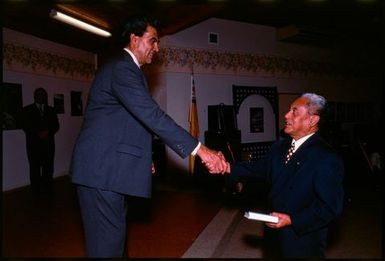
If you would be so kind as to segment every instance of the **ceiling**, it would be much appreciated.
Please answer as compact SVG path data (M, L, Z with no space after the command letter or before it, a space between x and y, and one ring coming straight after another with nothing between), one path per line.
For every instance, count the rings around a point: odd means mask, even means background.
M271 26L279 28L290 26L297 28L297 33L281 39L281 40L300 44L315 45L344 46L347 42L351 48L377 50L382 46L383 38L383 16L384 6L382 0L249 0L240 0L236 1L224 0L189 1L163 0L132 0L128 1L120 0L96 1L92 3L85 1L57 1L51 4L33 4L29 1L23 0L5 0L2 9L3 26L15 30L84 50L98 53L112 46L116 38L102 38L59 22L49 17L50 10L54 8L72 14L112 32L114 37L121 24L128 15L139 13L147 13L161 20L163 28L161 35L172 34L212 17Z

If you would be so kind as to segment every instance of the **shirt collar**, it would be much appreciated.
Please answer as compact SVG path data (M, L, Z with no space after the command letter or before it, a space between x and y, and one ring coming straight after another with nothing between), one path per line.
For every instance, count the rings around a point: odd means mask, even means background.
M314 134L316 133L314 132L312 133L307 135L297 140L292 139L292 143L296 144L295 145L294 152L309 138Z
M124 48L125 51L129 53L132 58L137 66L140 68L139 62L138 61L134 54L127 48Z

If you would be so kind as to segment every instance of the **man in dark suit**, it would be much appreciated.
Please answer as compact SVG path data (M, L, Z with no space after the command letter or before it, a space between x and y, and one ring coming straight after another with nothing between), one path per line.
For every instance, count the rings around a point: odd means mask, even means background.
M34 103L26 106L23 108L21 125L26 135L26 146L30 169L30 181L32 190L36 192L44 191L49 192L52 188L52 184L54 168L55 143L54 136L59 129L59 124L56 112L53 107L47 105L47 93L45 89L41 88L37 88L34 92Z
M197 155L205 162L210 165L210 169L218 171L225 169L226 165L217 152L209 149L193 137L166 114L151 97L149 91L146 80L141 70L141 66L152 62L153 56L159 51L158 22L144 16L133 16L126 22L123 33L124 49L119 57L105 65L98 71L90 91L83 125L74 149L71 174L72 182L76 184L85 233L86 247L86 256L91 257L121 257L125 255L126 233L127 196L143 197L147 198L151 196L152 137L154 133L159 137L180 156L184 158L190 155Z
M285 116L286 125L284 130L290 137L276 142L264 158L258 161L229 164L226 171L230 174L229 178L235 182L242 178L266 178L271 187L268 197L270 205L271 215L279 217L279 223L266 223L265 237L269 239L268 243L276 257L295 258L322 258L326 247L328 227L332 221L338 217L342 211L343 205L343 175L344 169L342 161L336 153L318 134L319 124L326 102L323 97L312 93L306 93L294 101ZM273 254L268 251L267 255ZM293 145L293 149L289 150Z

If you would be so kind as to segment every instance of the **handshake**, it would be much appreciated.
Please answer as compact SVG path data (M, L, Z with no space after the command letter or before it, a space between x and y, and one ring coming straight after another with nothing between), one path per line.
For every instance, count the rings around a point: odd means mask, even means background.
M230 165L226 160L222 152L209 149L209 148L202 144L197 153L197 154L201 159L203 163L211 174L221 174L230 173Z

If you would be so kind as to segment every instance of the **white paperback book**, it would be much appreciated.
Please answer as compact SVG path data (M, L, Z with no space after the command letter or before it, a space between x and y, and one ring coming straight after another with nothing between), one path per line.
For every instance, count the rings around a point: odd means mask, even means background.
M254 212L252 212L248 211L250 212L245 212L244 216L249 219L261 221L273 223L278 223L278 217L270 215Z

